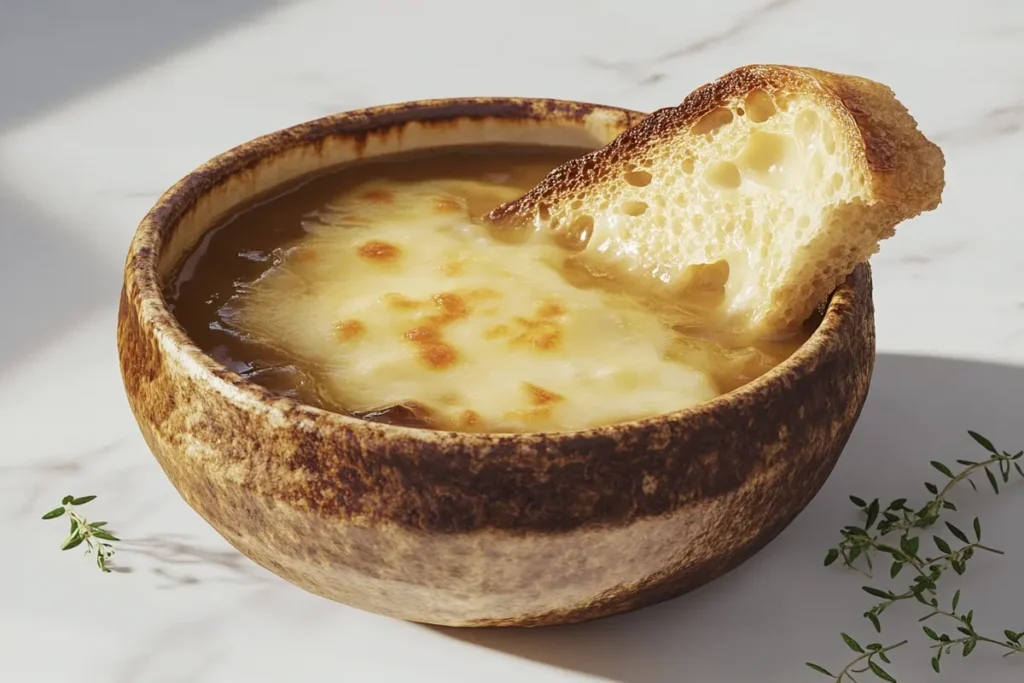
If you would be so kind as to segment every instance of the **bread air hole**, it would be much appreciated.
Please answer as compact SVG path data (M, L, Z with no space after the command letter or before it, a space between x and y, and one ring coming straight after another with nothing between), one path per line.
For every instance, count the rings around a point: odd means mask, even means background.
M644 214L648 210L648 205L646 202L629 200L622 203L621 208L622 213L631 216L639 216Z
M725 189L735 189L739 187L742 181L740 171L734 163L726 161L718 161L709 166L705 176L708 183L714 186Z
M746 96L745 101L747 115L750 120L755 123L761 123L766 121L776 113L776 107L772 98L763 90L758 89L752 91Z
M697 135L702 134L712 134L722 127L728 124L733 120L734 116L731 110L723 107L719 107L710 111L695 123L691 129L692 133Z
M712 263L698 264L691 265L686 268L684 280L686 290L698 290L703 291L723 289L728 282L730 274L729 262L723 259Z
M785 187L794 176L795 166L799 161L799 153L796 144L791 137L770 133L755 131L751 135L744 151L738 161L745 174L749 174L752 179L761 184L780 188Z
M796 96L791 94L784 94L780 95L776 95L774 98L775 105L778 110L784 112L788 112L790 108L794 103L796 99Z
M594 220L592 216L584 214L575 218L567 230L560 232L556 234L556 241L562 247L574 251L581 251L586 248L593 234Z
M650 184L653 178L652 174L646 171L631 171L626 173L624 177L626 182L630 185L636 187L644 187Z

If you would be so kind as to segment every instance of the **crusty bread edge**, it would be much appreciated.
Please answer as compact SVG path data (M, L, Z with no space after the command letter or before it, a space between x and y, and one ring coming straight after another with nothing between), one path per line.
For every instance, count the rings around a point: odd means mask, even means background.
M940 204L944 183L945 160L941 149L922 134L915 120L889 87L865 78L830 73L813 69L798 69L817 81L832 96L855 126L857 148L863 151L866 165L872 176L872 184L876 200L895 206L903 220L934 209Z
M938 206L944 185L944 158L941 150L918 130L916 122L887 86L864 78L793 66L760 64L741 67L695 90L678 106L658 110L602 148L567 162L550 173L536 187L519 199L501 205L488 214L489 220L530 219L541 203L558 201L561 196L581 191L615 173L669 136L688 128L712 110L758 88L770 93L799 91L816 98L846 124L843 128L863 169L870 172L874 200L891 203L903 220Z

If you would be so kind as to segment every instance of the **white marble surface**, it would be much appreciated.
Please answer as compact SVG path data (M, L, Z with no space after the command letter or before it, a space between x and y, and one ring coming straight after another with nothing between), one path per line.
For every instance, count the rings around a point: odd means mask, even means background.
M0 483L0 515L5 520L0 565L0 677L3 681L110 683L353 681L770 681L784 683L818 680L802 662L840 663L846 657L838 631L869 638L859 577L819 565L838 528L852 519L847 493L890 495L918 491L931 459L969 456L968 427L1011 447L1024 447L1024 163L1024 6L1009 0L832 2L793 0L693 3L673 1L568 3L555 0L402 2L109 0L0 0ZM677 103L690 89L738 65L758 61L802 64L865 75L890 84L947 156L947 187L942 208L905 225L874 261L880 357L868 406L842 460L821 495L777 541L736 572L688 596L640 612L583 626L533 631L454 632L389 620L315 598L264 571L236 553L179 498L147 451L124 401L113 343L122 258L137 221L162 190L206 158L253 136L333 111L418 98L469 95L554 96L648 109ZM1006 496L962 494L963 508L987 519L987 539L1009 551L1005 558L977 557L962 586L983 627L1024 629L1024 543L1018 522L1024 515L1024 486ZM88 511L109 519L126 541L117 559L124 572L103 576L76 553L57 552L63 525L38 516L68 492L100 494ZM943 678L931 673L911 607L887 621L888 639L912 638L892 667L902 683L935 680L1005 683L1024 680L1024 663L979 650L969 661L954 658Z

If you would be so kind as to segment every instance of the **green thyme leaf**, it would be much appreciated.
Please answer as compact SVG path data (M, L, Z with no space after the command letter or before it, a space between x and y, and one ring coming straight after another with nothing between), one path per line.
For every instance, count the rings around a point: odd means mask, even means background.
M991 453L998 455L998 451L991 442L987 438L976 432L968 430L969 435L979 444Z
M806 665L813 670L831 678L836 678L833 674L826 669L816 664L807 661Z
M84 538L81 534L72 534L66 539L61 546L61 550L69 550L75 548L83 542Z
M957 527L948 521L944 523L946 526L953 535L964 544L970 544L970 540L964 532Z
M858 642L846 633L841 633L841 637L849 648L855 652L863 654L864 650Z
M895 679L887 672L874 662L870 661L868 663L871 670L877 677L890 683L897 683Z
M996 478L991 471L991 470L986 467L984 470L992 488L997 495L999 494L999 488L998 483Z
M877 632L881 633L881 626L880 621L878 617L875 613L871 612L867 612L864 616L870 621Z
M892 597L892 594L888 592L869 586L863 586L862 590L872 596L888 600Z

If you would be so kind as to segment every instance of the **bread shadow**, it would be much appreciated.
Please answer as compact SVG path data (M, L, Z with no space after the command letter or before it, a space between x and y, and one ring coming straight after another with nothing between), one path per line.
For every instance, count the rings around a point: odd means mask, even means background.
M848 495L895 497L923 492L922 481L939 476L928 465L929 459L948 461L982 455L965 432L972 428L1007 448L1024 448L1021 401L1024 390L1024 367L894 354L878 355L871 391L860 420L836 469L820 493L789 528L757 556L729 574L685 596L640 611L580 625L534 629L457 629L431 626L435 631L466 642L554 666L625 683L652 683L666 681L806 681L815 677L803 664L809 659L831 664L849 659L837 637L841 629L871 637L859 615L868 607L859 578L846 570L822 567L825 550L837 541L837 529L857 519ZM992 509L991 537L1017 548L1017 560L1001 560L1007 582L1019 570L1024 541L1007 520ZM928 666L923 642L919 651L905 655L904 667ZM989 505L994 497L972 494L969 490L959 494L975 500L970 505ZM918 630L909 614L899 630L912 634ZM1024 508L1019 496L1008 501L1006 496L998 502ZM1003 680L999 668L989 678ZM999 608L986 605L987 614Z

